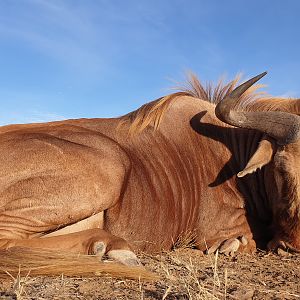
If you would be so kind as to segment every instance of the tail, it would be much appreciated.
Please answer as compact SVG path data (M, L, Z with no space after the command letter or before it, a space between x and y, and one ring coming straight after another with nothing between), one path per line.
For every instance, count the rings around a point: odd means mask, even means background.
M0 250L0 280L2 279L20 276L36 276L40 275L51 276L58 275L91 277L105 275L120 278L137 279L147 281L154 281L160 279L157 275L141 267L130 267L114 263L101 263L97 257L89 255L78 255L67 252L57 252L52 250L23 248L19 247L14 247L6 250Z

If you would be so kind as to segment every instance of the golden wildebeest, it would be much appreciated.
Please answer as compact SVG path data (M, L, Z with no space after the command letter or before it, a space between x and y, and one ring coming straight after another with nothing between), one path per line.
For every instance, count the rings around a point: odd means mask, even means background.
M139 264L134 249L152 252L162 249L170 249L178 239L188 233L192 233L195 247L212 252L217 249L221 252L252 251L257 247L267 246L271 249L282 247L297 251L300 247L300 102L296 99L262 98L254 93L254 83L266 73L262 73L233 90L235 82L223 86L219 84L214 91L205 90L194 77L191 89L169 95L147 104L133 112L119 118L69 120L39 124L12 125L0 127L0 249L15 247L58 249L79 253L105 255L127 265ZM213 97L217 106L209 101Z

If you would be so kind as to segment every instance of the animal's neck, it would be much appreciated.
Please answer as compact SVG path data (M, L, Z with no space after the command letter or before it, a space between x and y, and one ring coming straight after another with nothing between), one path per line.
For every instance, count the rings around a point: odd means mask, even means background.
M266 181L269 165L260 170L241 178L236 178L237 186L243 197L247 213L247 217L255 239L258 243L262 242L259 246L264 247L266 246L263 241L270 239L271 231L270 227L272 220L272 200L269 191L270 187ZM239 137L236 136L231 138L232 142L233 156L235 157L237 168L237 172L243 170L249 160L257 149L263 135L258 132L251 130L240 130ZM236 135L239 134L237 130Z

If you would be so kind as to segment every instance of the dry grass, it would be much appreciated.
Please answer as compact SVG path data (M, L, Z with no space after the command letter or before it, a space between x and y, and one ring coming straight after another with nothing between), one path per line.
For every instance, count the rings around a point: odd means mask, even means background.
M197 235L195 231L188 231L180 234L176 241L173 241L173 248L174 250L179 249L188 249L186 248L192 249L196 247L196 239Z
M219 299L218 297L224 295L218 291L221 286L221 284L218 273L217 260L218 262L218 252L214 255L209 256L211 260L212 280L212 285L208 286L204 284L200 281L198 276L199 272L199 268L194 264L191 257L188 258L190 259L186 262L180 259L180 255L175 251L176 259L172 258L177 264L183 264L188 272L187 272L186 276L183 281L183 284L190 299L194 299L209 300Z
M86 255L78 255L67 252L59 252L41 249L37 249L19 248L15 247L8 250L0 250L0 279L4 279L8 277L28 276L29 273L32 276L44 275L45 276L51 276L59 274L63 274L67 276L77 276L88 277L104 275L108 275L119 278L125 278L145 280L158 280L158 276L142 267L129 267L114 263L101 263L96 256Z
M113 299L170 300L179 299L183 300L238 299L300 299L300 256L281 257L261 252L255 255L244 255L240 254L235 257L226 257L217 253L213 255L202 255L199 251L186 248L163 253L156 255L138 254L147 269L159 275L161 280L150 282L139 280L130 280L123 278L118 279L106 276L85 278L80 276L69 277L64 275L55 277L41 276L21 276L9 277L5 286L0 280L0 291L5 291L18 296L19 299Z

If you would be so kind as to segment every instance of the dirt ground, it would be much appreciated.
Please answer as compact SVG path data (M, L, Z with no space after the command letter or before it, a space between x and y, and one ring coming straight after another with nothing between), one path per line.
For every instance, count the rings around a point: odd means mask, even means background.
M144 282L137 280L116 279L106 276L87 278L58 276L54 277L24 277L5 280L0 283L0 299L107 299L162 299L166 300L179 299L300 299L300 255L285 254L281 256L264 252L258 252L254 255L238 254L232 258L221 255L203 255L199 251L191 249L180 249L173 251L151 256L142 253L138 254L144 266L148 269L160 275L161 279L154 282Z

